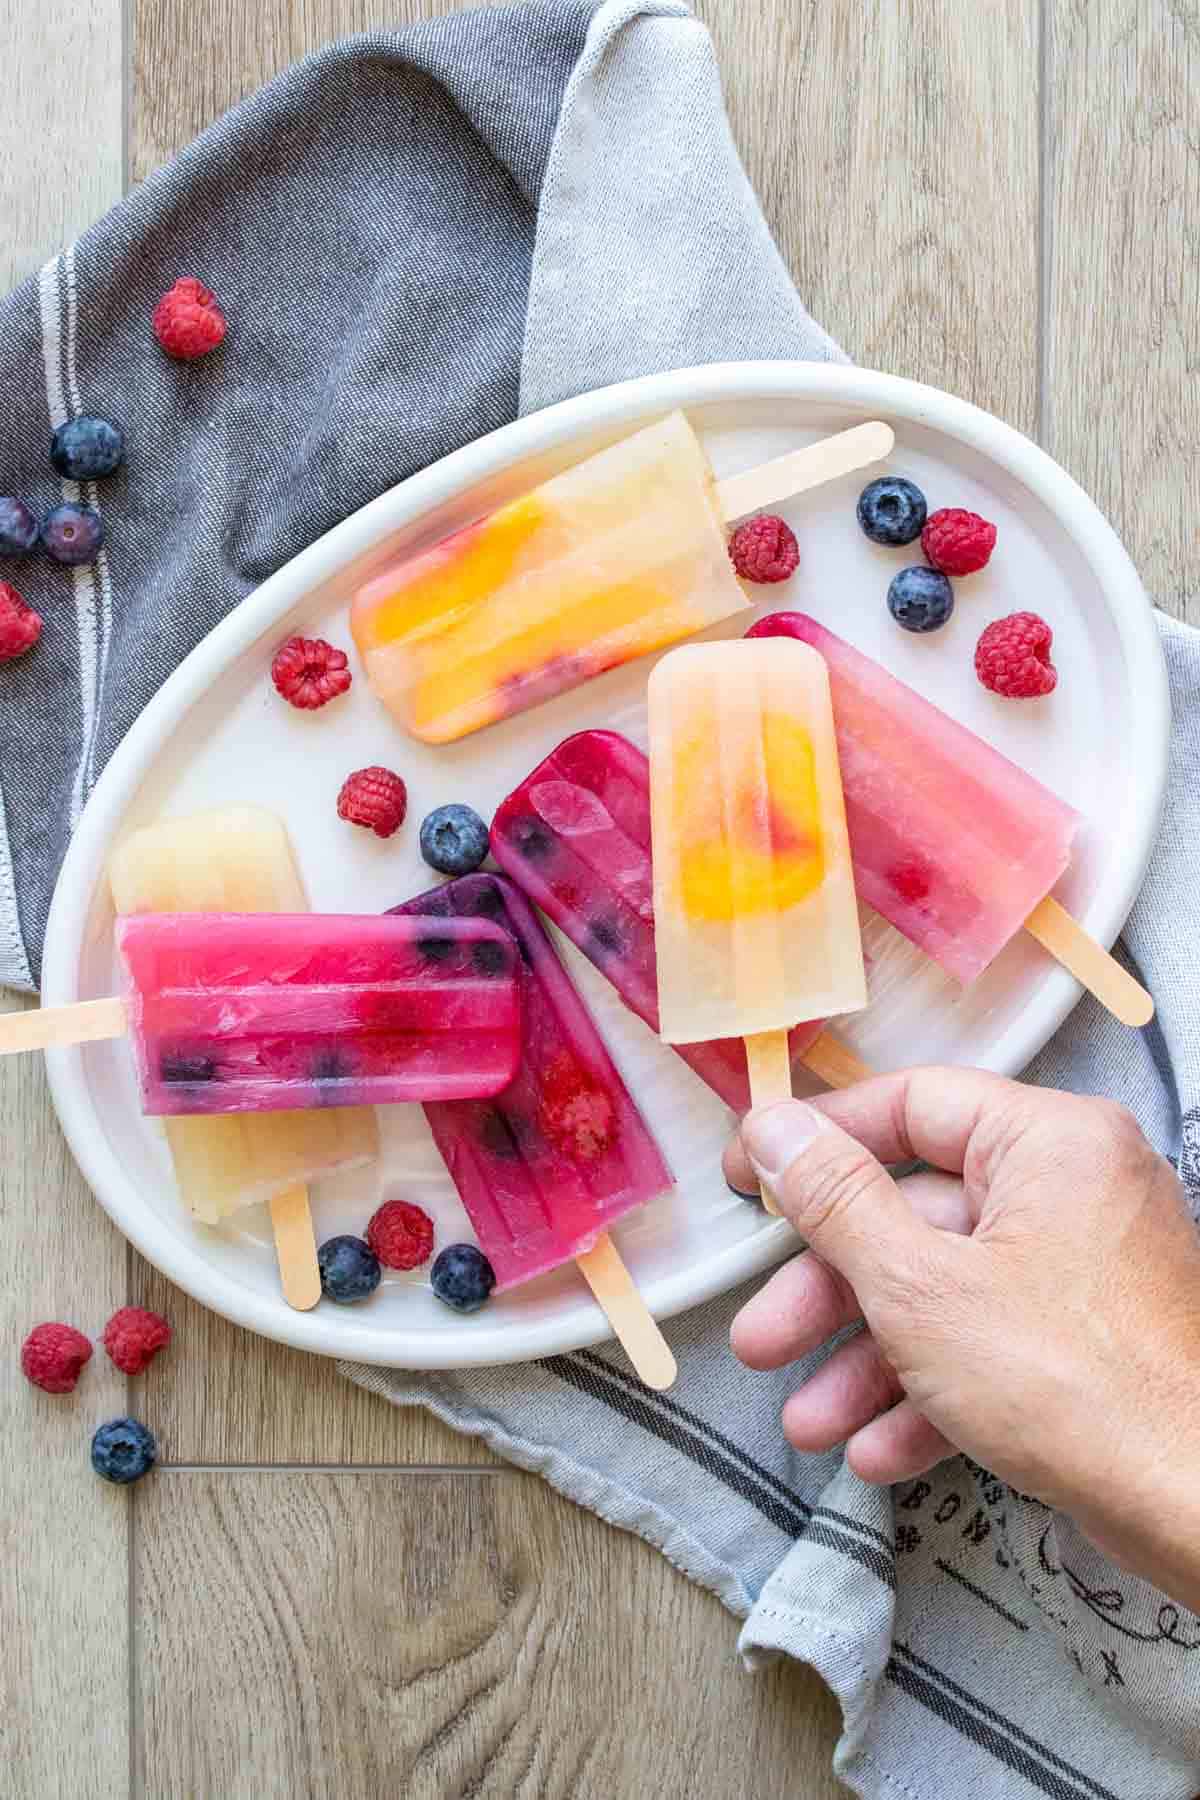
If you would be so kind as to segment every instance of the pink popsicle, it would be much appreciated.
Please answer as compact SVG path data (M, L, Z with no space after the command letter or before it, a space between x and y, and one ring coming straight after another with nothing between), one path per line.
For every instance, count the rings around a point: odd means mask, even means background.
M784 611L758 621L748 637L788 636L810 644L822 654L828 666L855 881L860 896L923 951L965 984L975 979L1022 926L1067 867L1081 817L1026 772L808 615Z
M507 1288L584 1254L616 1220L672 1187L672 1175L574 987L525 897L505 878L483 873L460 878L407 902L396 912L472 919L481 916L505 926L520 948L523 1054L514 1082L494 1100L427 1104L426 1113L433 1135L497 1278L497 1289Z
M486 920L448 920L433 927L403 919L310 914L138 914L117 921L117 939L131 981L126 1003L146 1112L153 1114L256 1112L493 1095L510 1083L521 1051L518 964L513 942L503 930Z
M565 739L499 807L492 825L492 851L503 868L614 986L627 1006L657 1034L659 1030L651 860L649 772L647 757L625 738L608 730L589 730ZM743 1113L751 1105L746 1054L742 1039L726 1039L672 1047L730 1107ZM798 1025L789 1036L793 1061L800 1059L822 1031L820 1022Z

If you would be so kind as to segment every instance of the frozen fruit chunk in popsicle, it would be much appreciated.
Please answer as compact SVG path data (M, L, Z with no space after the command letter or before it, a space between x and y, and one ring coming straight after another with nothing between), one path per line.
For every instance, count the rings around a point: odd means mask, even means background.
M514 1082L494 1100L428 1104L426 1112L435 1140L502 1290L584 1254L614 1222L671 1188L672 1176L578 994L525 897L505 877L482 873L459 878L405 903L396 911L439 919L484 917L501 923L520 949L523 1056Z
M791 639L810 645L824 658L829 674L855 878L860 897L940 965L965 984L975 979L1011 938L1068 867L1080 816L1018 766L807 614L787 612L765 617L748 634L756 639Z
M799 1019L850 1012L866 1005L865 978L826 671L821 658L801 644L743 642L685 646L660 661L648 688L654 892L659 1003L663 1037L671 1043L787 1030Z
M492 1096L508 1085L515 1072L521 1044L515 947L505 931L485 920L452 920L434 933L407 919L314 914L143 914L117 922L117 939L130 980L129 1008L145 1112L155 1114L262 1111Z
M115 850L108 871L117 914L153 912L295 912L307 906L306 897L283 824L267 810L243 805L161 821L131 833ZM371 1160L379 1153L375 1110L357 1107L305 1112L167 1117L164 1125L182 1201L198 1219L213 1225L244 1207L264 1202L281 1193Z
M505 871L613 985L627 1006L657 1034L659 1029L652 880L649 764L644 753L617 732L591 729L568 737L499 805L492 827L492 852ZM727 1038L672 1047L728 1105L743 1113L750 1105L746 1052L741 1038ZM821 1032L821 1021L795 1026L789 1038L790 1057L796 1063Z
M676 412L546 482L427 550L403 560L366 583L354 599L350 624L374 692L407 730L430 743L450 741L707 626L747 605L729 559L724 528L707 459L684 414Z

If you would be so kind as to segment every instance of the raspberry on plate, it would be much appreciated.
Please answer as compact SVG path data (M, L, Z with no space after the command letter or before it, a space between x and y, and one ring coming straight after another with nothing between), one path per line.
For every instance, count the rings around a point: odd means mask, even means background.
M195 360L218 348L226 335L227 322L211 290L194 277L183 277L160 299L153 315L153 329L158 342L167 354L179 360Z
M337 814L346 821L374 831L377 836L384 838L391 836L404 821L407 808L407 790L402 778L382 766L375 765L353 772L342 785L337 802Z
M318 638L307 638L297 635L285 641L276 652L271 665L271 677L279 694L292 705L302 710L316 710L347 691L353 682L345 652Z
M20 1356L22 1371L30 1382L49 1393L60 1394L74 1391L81 1370L93 1354L93 1347L88 1338L72 1326L56 1322L47 1322L35 1326L25 1339Z
M736 573L741 579L758 584L771 584L786 581L795 571L799 562L799 547L794 533L786 521L777 515L761 514L744 521L733 533L729 542L729 552Z
M382 1264L390 1268L407 1271L421 1266L428 1261L432 1253L434 1240L434 1225L428 1214L419 1206L397 1199L386 1202L377 1209L367 1226L366 1242Z
M981 634L975 653L975 669L981 683L992 692L1007 698L1026 698L1047 695L1056 688L1058 676L1050 657L1053 635L1050 626L1034 612L1020 611L992 623Z
M0 581L0 663L12 661L28 652L39 641L43 623L40 616L9 583Z
M110 1319L103 1332L102 1341L114 1365L124 1373L134 1375L142 1373L159 1351L171 1342L172 1330L168 1322L158 1314L139 1307L130 1306L119 1309Z
M922 550L931 565L948 576L961 577L981 570L990 560L997 538L997 528L978 514L962 508L943 508L930 516L921 535Z

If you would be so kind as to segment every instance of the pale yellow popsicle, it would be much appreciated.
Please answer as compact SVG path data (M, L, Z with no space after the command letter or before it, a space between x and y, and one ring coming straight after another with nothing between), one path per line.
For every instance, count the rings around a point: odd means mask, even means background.
M776 639L703 644L677 649L660 661L649 681L652 836L659 1003L663 1039L684 1043L786 1030L801 1020L850 1012L866 1006L865 975L826 667L819 654L796 641Z
M253 807L235 807L162 822L135 832L119 846L110 863L110 878L114 907L119 914L151 912L295 912L309 907L284 826L272 813ZM317 1111L171 1117L164 1122L182 1197L195 1217L213 1225L236 1211L343 1168L360 1165L378 1154L378 1128L372 1108L333 1108Z

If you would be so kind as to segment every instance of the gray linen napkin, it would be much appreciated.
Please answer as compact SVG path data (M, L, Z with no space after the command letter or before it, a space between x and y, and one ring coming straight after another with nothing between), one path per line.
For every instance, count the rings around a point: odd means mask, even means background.
M167 673L224 613L317 534L404 476L519 412L638 372L739 356L841 358L798 301L736 159L707 35L677 0L545 0L350 40L306 61L229 115L0 308L0 487L55 501L44 458L51 425L82 409L123 417L139 447L137 476L99 490L110 546L90 570L0 566L48 619L40 651L0 674L0 978L32 987L54 878L77 813L116 742ZM879 1800L1052 1795L1057 1800L1188 1800L1200 1783L1200 1621L1104 1563L1068 1522L961 1458L891 1493L864 1487L834 1455L800 1456L779 1436L778 1407L797 1375L753 1376L728 1354L727 1323L745 1293L726 1296L669 1324L683 1375L670 1395L651 1394L605 1349L457 1377L353 1368L352 1377L398 1404L423 1404L616 1524L639 1532L743 1619L742 1649L753 1664L779 1652L812 1661L839 1695L846 1718L835 1767L856 1792ZM1135 1037L1085 1002L1030 1072L1033 1078L1127 1100L1200 1202L1200 1052L1193 951L1200 915L1200 638L1162 620L1178 722L1163 838L1124 941L1159 1002L1155 1028ZM227 302L239 343L237 384L212 364L164 366L147 335L152 303L179 273L200 273Z

